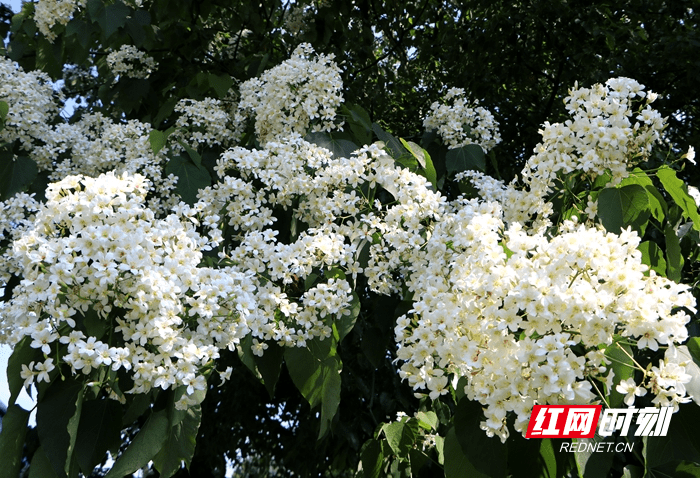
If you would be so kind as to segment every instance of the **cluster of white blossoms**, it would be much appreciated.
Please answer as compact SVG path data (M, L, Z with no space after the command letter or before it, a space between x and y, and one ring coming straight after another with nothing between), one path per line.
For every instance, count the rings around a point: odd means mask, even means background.
M112 74L116 77L120 76L137 79L146 79L156 69L157 65L155 60L144 52L132 45L126 44L121 46L119 50L110 52L107 56L107 62Z
M309 44L303 43L295 49L290 59L263 73L260 77L251 79L241 84L239 108L246 114L254 116L256 136L261 144L287 137L295 133L304 135L309 131L330 131L339 127L336 123L336 109L342 102L342 82L339 69L333 60L333 55L317 55Z
M230 147L235 145L241 138L245 124L242 115L236 110L232 116L230 112L233 108L227 108L222 100L206 98L204 100L198 101L191 99L180 100L175 107L174 111L181 114L176 121L173 139L185 141L195 148L200 145Z
M13 345L25 337L32 337L31 347L43 350L45 361L37 362L24 376L28 382L52 366L57 356L75 372L86 374L101 367L131 371L135 388L123 392L144 393L155 387L166 389L186 386L188 391L180 405L186 406L193 391L206 389L205 367L218 357L220 347L233 348L249 331L247 326L248 306L252 303L253 271L243 272L227 268L213 269L200 266L207 241L198 235L190 217L171 215L159 220L144 204L149 182L142 176L125 174L120 177L110 173L95 178L72 175L48 187L46 203L37 212L33 226L12 243L10 271L23 277L21 283L14 289L12 299L1 311L0 339Z
M657 94L644 92L644 86L629 78L615 78L607 81L605 85L597 84L590 88L573 88L565 100L566 106L572 118L563 123L545 123L541 131L543 141L535 147L535 153L527 162L522 172L522 186L515 181L507 185L480 173L470 172L462 173L461 178L469 178L486 200L494 200L503 205L504 219L509 224L515 223L528 224L534 220L532 227L535 232L549 225L547 218L551 215L553 205L545 200L548 194L560 187L561 176L569 174L582 174L590 180L607 173L611 175L610 185L620 184L633 166L647 158L653 146L661 141L661 135L666 126L665 119L649 105L656 99ZM590 212L595 211L595 204L590 204Z
M109 171L138 173L147 177L152 184L153 193L149 198L149 207L162 215L180 201L179 197L173 192L177 178L172 175L165 175L164 170L168 159L166 148L154 155L149 140L149 135L152 130L150 125L134 120L122 123L117 123L99 113L83 115L76 123L61 123L45 131L42 145L34 148L29 155L37 164L39 170L49 171L51 179L56 181L71 175L81 174L94 177Z
M464 89L458 88L450 88L444 98L443 103L435 102L431 105L431 110L424 120L424 127L429 130L436 130L443 141L450 149L458 148L470 144L479 144L486 154L501 141L498 123L490 111L478 105L478 100L471 104L466 97Z
M53 98L53 90L49 76L40 71L25 72L14 62L6 58L0 58L0 100L5 101L9 106L9 111L5 119L4 128L0 129L0 142L10 142L19 140L24 150L30 150L37 140L41 140L46 136L47 124L51 123L58 113L58 108Z
M39 30L51 43L56 38L56 34L51 30L57 25L66 25L71 19L75 10L86 6L88 0L39 0L35 5L34 19Z
M399 345L398 358L404 362L399 373L416 389L427 389L433 399L448 392L449 382L456 386L458 379L465 377L465 395L484 404L486 419L481 426L488 434L507 439L506 413L516 413L515 430L525 432L533 405L587 403L594 399L591 383L606 369L603 352L598 345L612 346L616 334L635 342L638 348L657 350L659 346L683 342L689 336L685 324L691 319L679 306L694 311L695 302L688 287L658 276L652 271L645 277L636 233L625 232L615 235L567 221L557 236L529 235L517 224L506 229L498 204L473 200L452 204L452 210L436 223L433 233L420 250L416 250L410 262L411 275L406 284L414 294L413 310L398 320L395 332ZM681 402L685 394L669 393L669 386L679 390L678 385L658 381L654 393ZM583 346L584 352L574 352L574 346Z

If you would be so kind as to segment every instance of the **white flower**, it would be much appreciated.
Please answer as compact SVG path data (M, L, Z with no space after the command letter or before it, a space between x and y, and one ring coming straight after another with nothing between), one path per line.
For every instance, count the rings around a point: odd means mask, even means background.
M646 395L647 391L646 389L640 386L637 386L633 378L629 378L620 382L616 387L617 392L625 395L623 400L625 404L629 407L633 406L635 399L635 395L640 397Z

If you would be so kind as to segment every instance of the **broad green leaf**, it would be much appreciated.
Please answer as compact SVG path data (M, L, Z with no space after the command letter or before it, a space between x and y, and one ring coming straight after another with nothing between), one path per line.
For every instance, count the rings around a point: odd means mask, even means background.
M419 425L423 428L429 431L435 429L437 429L438 425L438 418L436 413L432 411L424 412L421 411L416 414L416 418L419 420Z
M0 120L4 120L9 112L9 107L8 103L4 101L0 101Z
M446 168L448 174L457 173L469 170L475 170L485 172L486 168L485 157L483 150L478 144L470 144L457 148L448 150L446 157Z
M56 478L61 475L57 475L42 445L35 452L30 465L29 474L29 478Z
M173 174L179 178L175 189L186 204L193 205L197 200L197 194L199 190L211 185L211 176L205 167L201 165L197 165L189 158L182 156L174 156L167 164L165 170L165 174Z
M103 337L107 330L109 325L105 319L101 318L97 312L91 307L89 307L82 317L82 321L87 335L92 336L99 340Z
M159 151L166 145L166 141L168 136L167 132L163 132L156 130L152 130L149 135L149 140L153 154L158 154Z
M632 359L633 353L630 346L622 342L623 338L615 335L613 343L606 348L605 353L607 360L610 364L610 368L614 373L614 383L617 384L634 376L634 363ZM607 391L608 395L609 405L612 408L620 408L624 406L623 403L624 395L620 393L615 389L616 385L614 385L611 390Z
M433 185L434 189L437 190L437 174L431 158L427 151L415 143L400 138L400 140L403 145L413 156L416 159L423 169L429 182Z
M382 465L384 458L379 442L373 438L363 444L360 454L360 466L363 474L362 475L363 478L379 478L380 476Z
M652 215L658 222L662 223L668 211L666 201L658 190L654 185L652 181L644 171L637 167L632 171L630 176L624 179L620 184L620 186L625 186L629 184L637 184L645 188L648 194L650 209Z
M363 145L370 144L372 139L372 125L368 113L361 107L357 105L341 105L341 113L346 116L346 124L348 124L354 136Z
M108 38L120 28L124 26L130 13L130 9L125 4L118 0L107 6L102 5L102 9L95 5L95 9L90 11L93 21L97 22L103 30L105 38ZM90 8L91 1L87 4Z
M122 428L122 407L117 401L100 399L83 403L75 450L77 461L83 473L88 476L99 463L105 458L107 451L118 448L121 441L120 433Z
M404 458L408 456L409 451L413 448L418 436L418 421L411 419L408 420L389 423L383 426L382 430L386 437L388 443L394 454Z
M336 326L338 334L338 342L341 342L353 329L360 312L361 306L359 296L353 291L353 298L350 307L349 313L345 315L341 315L334 324Z
M202 416L201 407L197 405L186 410L184 418L177 424L171 427L164 445L160 451L153 459L154 465L160 473L161 477L168 478L180 470L183 461L188 469L194 453L196 444L196 437L201 421Z
M697 432L697 427L700 422L700 407L694 404L680 405L679 412L672 415L668 432L665 437L657 436L644 437L642 441L644 445L643 454L646 469L653 472L655 476L667 476L670 470L670 476L688 476L681 474L677 475L672 471L684 461L700 463L700 437Z
M630 226L642 235L646 226L650 214L649 201L646 191L642 186L636 184L632 184L619 188L608 188L601 191L598 200L598 215L607 231L617 234L621 233L621 230Z
M671 168L664 166L657 171L657 176L666 190L673 199L676 204L683 210L684 216L693 222L693 228L700 231L700 216L697 205L693 199L688 193L687 185L676 176L676 172Z
M581 478L593 478L606 477L612 465L614 456L614 452L603 451L599 452L590 447L598 445L597 443L605 441L605 439L596 434L593 438L572 439L572 447L575 451L574 452L577 470Z
M66 466L71 464L78 429L83 393L83 383L75 380L55 380L51 384L42 400L38 403L36 419L38 436L48 458L57 474L64 475Z
M240 343L238 349L239 356L243 362L263 384L271 397L274 395L274 390L280 375L284 353L284 349L271 340L267 342L268 347L264 352L262 358L253 354L251 349L253 337L249 334Z
M18 192L22 191L36 179L38 173L38 169L36 163L26 156L19 156L15 160L12 151L0 150L0 200L5 200L11 197Z
M358 148L353 142L342 139L335 139L326 133L318 132L306 134L305 140L318 146L326 149L331 152L334 158L350 158L353 152L357 150Z
M208 82L210 86L216 93L219 98L223 98L227 95L229 90L233 84L233 81L230 75L225 74L219 75L212 73L208 74Z
M403 146L394 136L387 132L383 129L376 123L372 123L372 129L376 135L384 144L386 150L388 150L389 155L396 159L407 154L410 154Z
M142 428L122 455L118 457L115 463L106 476L106 478L120 478L135 472L149 463L162 448L167 439L170 428L166 410L161 410L152 414L148 419Z
M682 253L680 245L680 241L673 228L669 223L664 229L664 235L666 243L667 273L667 277L675 282L680 283L681 279L681 275L684 263L684 259Z
M10 403L5 414L1 419L2 425L0 433L0 472L0 478L15 478L19 477L22 460L24 444L30 412L24 410L17 405Z
M321 425L319 438L325 435L336 412L340 401L340 389L341 383L340 372L342 368L342 364L333 347L330 340L321 341L315 339L308 342L306 347L291 347L286 349L284 353L285 362L293 382L312 408L321 405Z
M28 365L30 362L40 360L41 356L41 351L30 346L32 338L27 336L18 342L14 347L13 352L8 361L7 370L8 384L11 395L9 405L14 404L22 389L24 381L21 377L22 364Z
M647 265L658 274L665 277L667 267L662 250L652 241L644 241L637 247L642 253L642 263Z
M444 452L444 466L445 478L491 478L490 476L476 469L473 464L464 452L457 436L454 428L450 428L448 431L444 441L443 454ZM483 431L477 430L483 434Z
M73 18L66 26L66 35L67 37L75 35L79 44L84 48L88 48L92 29L90 25L84 21L78 18Z
M469 463L472 470L470 476L487 476L491 478L505 477L507 468L507 450L497 437L486 437L480 427L483 416L481 404L475 401L470 401L465 397L458 402L454 417L454 430L461 448Z
M58 38L51 43L44 35L40 35L37 37L36 56L36 68L49 74L54 79L60 78L62 74L62 48L63 42L61 38Z

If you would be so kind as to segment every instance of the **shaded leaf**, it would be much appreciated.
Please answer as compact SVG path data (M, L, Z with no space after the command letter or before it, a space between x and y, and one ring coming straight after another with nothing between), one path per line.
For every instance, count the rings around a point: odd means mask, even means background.
M644 241L637 247L642 253L642 263L647 265L658 274L665 277L667 266L663 253L659 247L653 241Z
M23 449L27 428L30 413L17 405L11 403L7 409L6 413L1 419L2 425L0 433L0 464L0 478L17 478L19 475L22 461Z
M42 446L40 446L35 452L30 465L29 474L29 478L54 478L60 475L57 475Z
M5 200L29 186L36 178L38 173L38 169L36 163L26 156L20 156L13 160L14 155L11 151L3 150L0 153L0 199Z
M386 437L388 443L394 453L400 457L407 457L409 452L413 448L418 435L418 424L416 420L411 420L388 423L383 426L382 430Z
M201 165L197 165L189 158L182 156L174 156L167 164L165 170L165 174L173 174L179 178L175 189L182 199L186 204L193 205L197 200L197 194L199 190L211 185L211 176L205 167Z
M693 199L688 193L687 185L676 176L676 172L671 168L664 166L657 171L657 176L666 190L673 199L676 204L683 210L684 216L693 221L693 228L700 231L700 216L697 205Z
M607 476L613 462L614 452L603 451L599 452L592 448L598 443L604 441L604 438L596 434L593 438L572 439L572 443L571 448L574 449L574 455L577 469L581 478L597 478ZM582 444L585 446L578 446Z
M598 214L605 229L610 232L619 234L621 230L630 226L642 235L648 219L650 215L649 200L646 191L642 186L636 184L632 184L619 188L608 188L601 191L598 200Z
M335 139L326 133L318 132L310 133L304 138L309 142L326 149L329 150L334 158L350 158L353 152L357 150L358 148L353 142L341 139Z
M470 476L487 476L491 478L505 477L507 468L507 449L498 438L485 436L479 425L483 419L482 404L463 398L459 402L455 411L454 420L454 430L462 450L470 465Z
M186 409L184 417L179 423L171 427L164 445L160 451L153 459L154 465L163 478L167 478L173 475L182 467L182 462L188 468L194 454L196 443L196 437L201 422L202 414L201 407L199 405Z
M114 465L107 474L105 478L116 478L125 476L134 472L148 464L162 448L167 438L170 428L166 410L161 410L152 414L148 419L142 428L122 455L118 457Z
M457 173L469 170L475 170L485 172L486 168L485 156L482 147L476 144L470 144L457 148L448 150L446 154L446 168L448 174Z
M117 449L121 441L120 433L122 428L122 406L114 400L92 400L84 403L82 410L76 443L76 458L81 469L85 475L89 475L93 470L104 458L108 450Z

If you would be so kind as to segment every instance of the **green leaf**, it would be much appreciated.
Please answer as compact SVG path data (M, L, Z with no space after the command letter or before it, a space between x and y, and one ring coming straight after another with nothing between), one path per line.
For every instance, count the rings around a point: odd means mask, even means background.
M644 241L637 247L642 253L642 263L647 265L658 274L665 277L666 275L666 270L667 266L664 257L663 252L653 241Z
M617 384L634 376L634 363L632 359L633 353L630 346L622 342L624 338L619 336L615 336L612 344L608 346L605 351L605 356L610 363L610 367L614 373L614 382ZM608 403L611 408L619 408L623 407L624 395L617 391L613 385L612 389L607 391L608 395Z
M0 478L15 478L19 477L22 460L24 443L27 430L27 426L30 413L24 410L11 402L5 414L1 419L2 425L0 435L0 464Z
M326 133L318 132L306 134L305 140L318 146L329 150L334 158L350 158L353 152L357 150L358 148L353 142L341 139L335 139Z
M448 174L457 173L469 170L475 170L485 172L486 168L485 156L482 147L476 144L470 144L457 148L448 150L446 157L446 168Z
M75 380L55 380L50 386L42 400L38 403L36 419L38 435L42 446L55 471L59 475L63 475L67 466L71 464L79 423L83 394L83 383Z
M238 349L239 356L241 360L265 386L271 398L273 397L275 387L280 375L284 353L284 349L272 340L267 342L268 347L264 352L262 358L252 353L252 335L247 335L240 343Z
M384 146L390 156L392 156L395 160L405 155L410 154L403 146L394 136L387 132L382 129L377 123L372 123L372 129L380 141L384 142Z
M384 458L379 442L373 438L363 444L360 454L360 467L363 473L362 478L379 478L380 476L382 465Z
M40 35L37 37L36 56L36 68L46 72L54 79L60 78L62 75L63 62L62 64L62 47L63 43L60 37L51 42L44 35Z
M477 470L464 452L458 439L454 428L450 428L445 438L443 451L444 455L444 466L445 478L490 478L489 476Z
M84 48L87 49L89 45L92 29L90 25L84 21L78 18L73 18L66 26L66 36L69 37L75 35L79 44Z
M341 105L341 113L346 116L346 122L350 127L350 129L357 140L359 140L362 145L370 144L372 139L372 125L368 113L363 108L358 105Z
M135 472L149 463L162 448L168 437L170 427L166 410L161 410L152 414L148 419L142 428L122 455L118 457L114 465L107 474L105 478L120 478Z
M230 75L225 74L217 75L213 73L209 73L208 77L208 81L209 85L216 93L219 98L223 98L227 96L229 90L233 84L233 81Z
M400 140L403 145L416 159L425 172L425 176L432 185L435 190L437 190L437 174L431 158L427 151L415 143L400 138Z
M4 121L7 116L9 112L9 105L8 103L4 101L0 101L0 118Z
M410 420L388 423L383 426L382 430L386 437L388 443L394 453L400 457L404 458L408 457L408 454L413 447L417 439L419 426L417 420L409 419Z
M42 445L35 452L30 465L29 474L29 478L56 478L60 475L57 475Z
M165 170L166 175L173 174L179 178L175 189L182 199L186 204L193 205L197 200L197 194L199 190L211 185L211 176L205 167L201 165L197 165L189 158L182 156L174 156L167 164Z
M341 342L353 329L361 309L360 297L353 291L353 298L350 305L350 310L348 314L339 317L334 324L338 333L337 341Z
M572 448L574 448L574 455L578 472L581 478L597 478L607 476L613 462L614 452L601 451L601 453L590 448L605 439L596 434L593 438L572 439ZM579 451L579 444L585 445L581 451Z
M468 476L497 478L506 476L507 466L507 450L497 437L487 437L481 429L480 424L483 419L482 405L475 401L470 401L465 397L458 402L454 417L454 431L464 454L468 461L470 472Z
M680 405L679 412L672 415L669 429L666 436L653 436L643 438L645 466L648 471L653 471L655 476L664 476L664 473L671 476L689 476L685 475L672 473L678 465L685 461L700 463L700 437L697 432L697 426L700 420L700 407L694 404Z
M83 405L75 448L77 461L82 471L87 477L104 458L108 450L118 449L121 439L120 433L122 428L122 407L117 401L104 399L87 401Z
M99 314L91 307L89 307L82 317L82 322L88 336L93 336L98 340L102 338L106 332L108 327L107 321L99 316Z
M186 410L184 418L177 424L171 427L164 445L160 451L153 459L154 465L163 478L168 478L180 470L183 461L188 469L194 453L196 444L196 439L202 416L201 406L197 405Z
M607 231L617 234L621 233L621 230L630 226L642 235L646 226L650 213L649 200L646 190L641 186L636 184L632 184L619 188L608 188L601 191L598 200L598 215Z
M668 223L664 229L664 235L666 243L667 273L667 277L675 282L680 283L684 260L680 246L680 241L675 231L671 225Z
M664 198L659 191L654 185L652 181L644 171L637 167L633 169L630 176L624 179L620 184L620 186L625 186L629 184L637 184L645 188L648 194L650 209L652 215L659 223L663 222L665 216L668 212L668 207Z
M93 20L97 22L103 30L105 38L109 38L113 34L120 28L124 26L131 10L121 1L118 0L113 3L105 7L101 2L88 2L88 7ZM97 3L101 4L98 7ZM90 8L92 4L94 7Z
M698 208L695 202L688 193L687 185L676 176L676 172L671 168L664 166L658 170L657 175L665 189L673 199L676 204L682 209L685 217L692 220L694 229L700 231L700 214L698 214Z
M36 179L38 173L38 169L36 163L26 156L20 156L13 160L14 154L10 151L0 150L0 200L5 200L11 197L18 192L22 191Z
M423 428L429 431L435 429L437 429L438 425L438 418L436 413L432 411L424 412L421 411L416 414L416 417L419 421L419 425Z
M166 144L168 136L173 131L170 129L167 131L163 132L156 130L152 130L149 135L149 141L154 155L158 154Z
M19 341L14 347L13 352L8 361L7 370L8 383L11 395L9 405L14 404L23 387L24 381L21 377L22 363L27 365L33 361L39 360L41 356L41 351L30 346L32 338L28 336Z
M325 435L336 412L340 401L340 389L341 383L340 372L342 368L342 364L335 351L335 347L331 344L332 340L321 341L315 339L307 343L307 348L299 347L290 347L285 350L284 355L286 365L293 382L312 408L321 405L321 425L319 438Z

